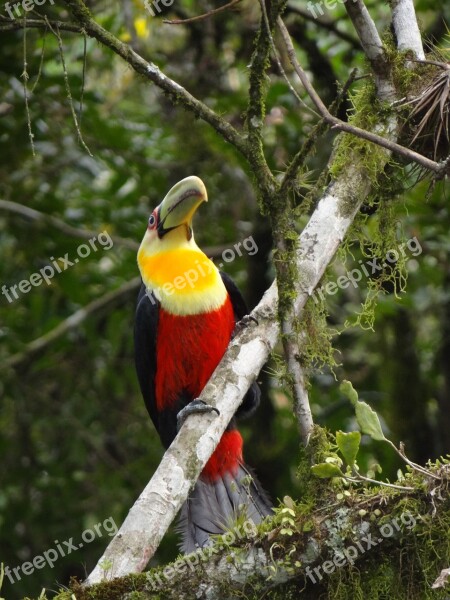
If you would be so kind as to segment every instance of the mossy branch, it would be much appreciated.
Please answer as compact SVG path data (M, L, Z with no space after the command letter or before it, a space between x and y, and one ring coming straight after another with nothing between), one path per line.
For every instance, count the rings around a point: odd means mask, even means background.
M278 26L282 36L290 62L311 99L319 111L324 120L335 129L352 134L357 137L364 139L380 146L407 159L408 162L414 162L420 165L426 169L436 174L437 178L442 178L449 174L450 168L448 161L436 162L410 149L400 145L395 141L379 135L373 131L369 131L343 121L331 114L323 102L310 82L305 72L297 60L294 47L288 31L281 18L278 18ZM386 85L382 88L387 92L387 97L382 97L383 100L392 100L390 86Z
M61 31L65 31L75 33L82 33L83 29L80 25L71 22L55 20L25 19L16 18L14 19L9 19L0 15L0 26L0 32L18 31L27 28L48 30L49 23L52 27Z
M255 48L251 59L249 79L249 95L246 119L246 126L248 134L248 142L253 161L256 168L253 169L257 179L261 200L264 208L268 198L272 197L275 187L274 178L267 164L264 153L262 137L265 113L265 96L267 87L266 72L269 65L270 47L270 34L267 30L264 19L268 19L269 27L273 28L275 19L279 11L279 0L272 0L268 3L270 8L266 13L265 0L261 0L261 19L255 41Z
M446 597L444 590L437 592L432 589L433 582L450 562L448 531L450 521L449 464L436 463L429 470L437 477L431 481L419 474L406 474L412 491L394 489L342 487L338 484L322 487L316 478L316 498L296 503L288 498L270 521L245 532L236 527L223 537L217 539L212 549L183 557L171 564L151 570L146 573L104 582L87 588L73 581L70 589L59 594L55 600L70 600L72 593L79 600L118 600L124 598L178 600L269 597L275 600L301 597L307 599L320 597L355 597L355 580L360 573L361 598L381 598L387 589L392 600L422 600L430 598L438 600ZM384 571L382 579L377 573Z

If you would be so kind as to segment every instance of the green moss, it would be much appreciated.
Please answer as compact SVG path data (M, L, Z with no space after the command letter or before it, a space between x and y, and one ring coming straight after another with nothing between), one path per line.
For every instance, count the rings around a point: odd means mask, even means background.
M343 172L347 171L350 165L357 165L361 176L367 179L372 185L377 187L379 176L386 164L386 149L351 134L341 134L337 139L337 144L334 159L329 169L330 175L335 179ZM379 134L383 135L379 124L390 114L391 110L388 105L379 101L377 97L374 82L370 80L349 96L353 109L349 122L353 125L369 131L375 131Z
M314 371L322 369L326 366L332 369L337 365L335 358L335 351L332 345L332 338L339 333L327 324L328 310L326 304L325 297L321 298L315 296L309 299L303 311L303 317L299 327L299 331L302 341L302 363L307 374L314 368Z
M375 312L380 295L390 293L398 297L405 291L407 282L407 266L408 254L404 251L405 241L398 218L398 214L403 208L403 203L401 199L395 197L399 190L395 174L391 173L385 176L390 179L380 191L377 197L372 196L368 201L368 205L376 208L376 214L370 217L370 222L363 214L355 221L347 238L339 252L339 256L344 261L349 253L352 257L351 246L357 243L364 258L368 261L375 259L380 268L374 275L369 268L369 276L365 279L367 286L367 294L359 312L345 323L345 327L358 326L364 329L373 329L375 318ZM399 260L393 261L397 256Z
M322 429L316 427L299 468L308 481L299 500L285 498L272 519L260 525L256 537L237 539L232 546L224 542L220 554L214 554L210 560L214 561L224 555L239 570L244 563L250 544L259 545L270 559L265 576L246 570L241 572L240 582L235 585L220 580L216 582L216 597L258 599L263 596L269 598L297 598L300 592L305 600L312 599L346 600L351 597L366 600L442 600L448 597L448 590L432 590L431 586L441 570L450 564L450 498L448 494L448 473L441 473L442 481L433 481L434 493L417 473L407 472L408 485L415 488L412 493L377 487L351 489L348 495L337 494L334 486L311 477L309 467L311 454L320 462L333 452L335 438ZM193 570L165 579L163 573L170 565L153 569L145 574L133 575L84 589L75 579L55 600L117 600L177 599L190 600L198 597L200 586L210 582L200 561ZM350 560L326 575L324 569L325 561L332 561L337 551L356 545L359 538L362 548L352 565ZM363 540L369 531L377 547L367 547ZM383 533L384 540L378 535L384 526L391 526L393 534ZM439 474L440 463L429 466L434 474ZM362 520L369 529L361 529ZM159 580L165 583L157 590ZM364 507L363 516L359 507Z

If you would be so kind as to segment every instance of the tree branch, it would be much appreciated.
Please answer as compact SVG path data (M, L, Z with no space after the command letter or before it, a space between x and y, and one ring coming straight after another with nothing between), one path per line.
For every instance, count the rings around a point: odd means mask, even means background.
M265 187L272 184L271 175L266 163L261 164L261 157L252 153L247 142L234 127L225 121L203 103L195 98L181 86L163 74L156 65L148 62L126 45L96 23L91 17L81 0L64 0L69 4L74 4L79 12L83 13L83 7L88 16L80 16L80 25L58 21L48 22L63 31L86 33L97 40L120 56L137 72L153 82L165 92L173 102L180 101L186 110L189 110L209 124L230 143L247 159L260 186ZM414 162L437 175L438 180L449 173L450 165L445 161L438 163L416 152L371 132L367 131L345 122L331 115L309 82L306 75L298 64L294 65L295 53L289 38L291 49L288 48L289 57L300 80L324 119L334 128L368 140L402 156L410 162ZM24 29L25 20L16 19L4 26L0 26L0 31ZM44 21L26 19L26 28L48 29L48 24ZM284 25L279 18L278 25L282 33Z
M326 576L341 569L342 583L352 573L370 573L370 561L379 567L381 555L389 564L398 564L404 574L419 569L417 582L425 583L420 590L414 586L418 598L422 589L427 589L442 567L447 566L447 540L445 526L450 511L445 492L437 503L433 499L448 485L449 473L448 468L433 467L440 480L430 485L429 479L423 476L415 476L414 487L410 492L400 485L387 495L373 488L362 493L352 490L351 500L330 502L330 494L320 497L312 510L299 512L294 509L287 514L290 524L274 526L268 533L259 534L254 530L230 530L226 537L234 541L221 544L219 540L212 548L179 559L162 570L150 570L144 576L101 583L88 590L72 585L70 590L78 598L107 598L112 590L120 590L123 598L133 591L143 600L150 600L159 594L170 600L187 600L193 598L223 600L225 590L230 592L226 597L254 597L257 588L259 598L272 598L271 591L275 590L274 597L284 597L303 595L307 598L324 597L335 591L336 581ZM432 565L432 572L425 578L420 577L430 566L420 570L423 561L417 559L423 548L418 548L418 541L422 538L433 545L433 552L441 559ZM286 587L280 588L290 581L298 583L287 595ZM405 577L406 585L411 588L412 581Z
M99 25L93 18L82 0L64 0L64 4L67 6L76 22L80 25L88 36L97 40L122 58L138 73L151 81L166 93L169 98L173 103L180 104L186 109L202 119L213 127L220 135L240 152L252 163L247 144L244 139L233 126L218 115L205 104L190 94L187 90L164 74L154 63L146 61L129 46Z
M416 59L423 60L425 59L421 36L417 21L413 0L392 0L391 4L392 14L392 20L397 41L397 46L400 52L404 52L411 50L414 52Z
M277 23L283 38L290 61L302 84L313 102L326 122L330 124L335 129L352 134L356 136L374 143L394 153L401 155L410 162L414 162L435 173L438 178L442 178L449 172L449 166L445 161L438 163L410 149L400 145L394 141L381 136L371 131L365 130L346 122L342 121L330 113L313 87L304 71L297 60L294 48L288 31L280 17ZM379 90L380 94L386 93L388 96L381 96L385 100L392 100L391 90L389 85L385 85Z
M251 60L249 79L249 95L246 119L246 126L248 133L248 142L256 167L255 171L263 203L271 196L275 188L274 178L268 166L264 155L262 133L264 123L265 111L266 71L269 63L270 47L270 37L265 26L263 12L262 12L254 50ZM270 3L271 9L268 26L273 27L273 15L277 13L277 0Z
M303 445L307 447L313 427L313 422L303 370L300 362L301 358L301 352L299 346L299 337L296 326L298 321L294 311L292 294L293 282L299 279L299 274L295 264L295 254L298 240L292 217L292 200L290 190L280 185L278 189L276 195L266 200L266 206L270 216L273 238L276 249L274 260L276 270L280 300L278 304L278 314L281 330L281 338L289 377L288 381L294 401L294 408ZM264 27L277 61L278 57L264 0L259 0L263 17L262 27ZM279 62L282 73L285 72Z
M97 583L103 580L106 565L112 565L109 574L111 578L142 571L156 550L161 540L218 443L225 429L249 387L267 360L278 339L279 325L277 318L278 293L275 281L252 313L258 324L243 330L232 340L224 357L201 394L200 399L218 408L220 415L190 416L166 453L153 477L132 508L117 534L88 578L87 584ZM302 278L296 285L297 297L294 303L295 314L300 319L304 306L334 255L371 187L356 154L349 157L349 169L329 187L299 238L299 249L296 255L296 267ZM386 151L386 163L390 156Z
M346 10L352 21L361 43L366 56L370 63L375 77L375 81L378 92L378 96L388 101L395 99L395 87L392 81L390 63L386 56L383 45L375 24L372 19L365 5L363 0L352 0L354 1L345 3Z
M18 353L13 355L2 363L0 370L11 368L15 368L21 364L25 363L38 353L44 351L47 347L58 339L77 327L88 318L94 314L100 311L109 305L115 305L119 303L132 292L138 289L141 283L141 277L136 277L117 289L111 291L101 297L96 299L77 311L57 325L56 327L47 333L27 344L24 350Z
M361 47L359 41L354 37L339 29L334 21L315 16L306 10L298 6L295 6L287 3L286 13L292 13L297 15L306 20L310 21L320 27L335 34L336 36L349 43L355 50L359 50Z
M180 19L172 20L164 19L162 23L173 25L186 24L206 19L219 13L231 8L243 0L232 0L229 3L200 15L198 15L184 19Z
M41 212L19 203L4 200L0 200L0 210L7 211L16 214L40 224L49 224L68 236L87 240L97 237L98 232L90 230L77 228L70 225L58 218ZM110 235L114 246L122 246L134 251L138 251L139 244L132 240L118 236L114 236Z
M48 20L48 21L36 19L10 19L3 17L0 20L6 24L0 25L0 32L15 31L21 30L26 28L28 29L32 28L48 30L49 24L53 27L62 31L66 31L74 33L83 33L83 28L78 24L65 21L53 20Z

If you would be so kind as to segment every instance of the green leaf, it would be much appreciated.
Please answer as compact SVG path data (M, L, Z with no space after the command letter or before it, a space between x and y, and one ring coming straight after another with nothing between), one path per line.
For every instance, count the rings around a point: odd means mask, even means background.
M358 394L354 388L351 382L347 380L344 380L340 385L339 389L341 393L349 399L351 403L355 406L358 400Z
M336 464L328 463L320 463L310 467L313 474L320 478L343 477L344 475L341 470Z
M357 401L355 409L356 418L362 432L370 436L372 439L381 441L386 439L383 433L377 413L365 402Z
M311 518L310 520L308 520L303 524L302 529L303 532L307 532L313 530L314 526L314 522Z
M346 433L341 431L337 431L336 436L336 441L339 449L348 465L352 466L354 464L360 447L361 435L359 431L350 432Z

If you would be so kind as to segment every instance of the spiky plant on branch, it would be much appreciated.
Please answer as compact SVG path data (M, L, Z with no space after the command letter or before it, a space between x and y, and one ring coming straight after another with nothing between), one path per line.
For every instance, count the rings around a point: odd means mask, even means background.
M411 106L412 110L407 120L406 125L408 131L407 135L410 139L409 146L413 148L418 152L437 161L446 159L450 152L450 130L449 126L450 104L450 63L430 60L424 62L433 66L430 77L425 79L423 86L412 99L403 104Z

